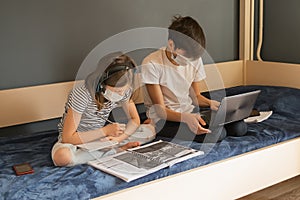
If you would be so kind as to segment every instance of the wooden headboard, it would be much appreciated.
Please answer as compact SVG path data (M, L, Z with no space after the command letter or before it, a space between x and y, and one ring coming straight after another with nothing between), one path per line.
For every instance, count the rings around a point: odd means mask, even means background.
M74 82L62 82L64 83L59 83L36 86L13 89L5 90L0 90L0 100L1 98L0 111L1 114L0 119L0 128L15 125L44 120L49 119L57 118L61 116L64 108L64 104L66 101L68 93L72 89Z
M259 85L266 85L283 86L296 88L300 88L300 64L294 64L274 62L258 61L247 61L246 64L245 68L246 78L245 83L248 85L258 84Z
M72 82L67 82L36 86L13 89L3 90L0 91L0 97L1 101L0 106L0 128L9 126L50 119L58 118L62 116L64 110L64 106L68 95L74 84L73 80ZM242 85L277 85L300 88L300 79L299 81L300 68L300 64L293 64L266 62L248 61L236 60L236 61L224 62L211 65L205 65L205 68L207 76L206 80L201 83L202 91L212 90L230 87ZM134 99L137 104L143 102L143 96L140 90L137 90L134 95ZM214 78L217 72L221 75L223 83L222 87Z

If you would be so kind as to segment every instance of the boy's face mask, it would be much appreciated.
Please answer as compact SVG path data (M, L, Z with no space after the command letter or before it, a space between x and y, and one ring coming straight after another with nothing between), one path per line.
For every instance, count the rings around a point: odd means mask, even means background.
M172 59L178 64L182 66L185 66L192 63L194 61L190 58L188 58L177 53L175 57L173 53L172 55Z
M170 45L166 48L171 52L171 57L173 61L175 61L178 65L183 66L187 66L189 64L193 64L194 62L195 61L191 58L186 58L188 57L182 55L185 55L186 51L182 49L177 48L175 49L173 45L169 44Z

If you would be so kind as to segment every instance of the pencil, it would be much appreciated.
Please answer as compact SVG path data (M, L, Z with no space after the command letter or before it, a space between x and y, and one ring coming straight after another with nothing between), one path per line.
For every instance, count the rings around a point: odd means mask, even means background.
M113 124L114 123L116 122L112 122L112 121L101 116L99 116L100 118L108 122L109 123Z

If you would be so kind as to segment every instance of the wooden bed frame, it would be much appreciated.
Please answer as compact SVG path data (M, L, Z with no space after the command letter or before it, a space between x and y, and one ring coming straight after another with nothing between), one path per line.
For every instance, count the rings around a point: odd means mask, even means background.
M118 200L123 199L141 199L145 200L162 199L236 199L298 175L300 174L300 138L294 139L226 159L180 173L146 183L99 197L94 199ZM239 50L240 60L229 62L219 63L215 65L205 65L207 77L212 77L215 73L220 72L225 88L243 85L261 85L284 86L296 88L300 88L300 82L299 78L300 70L300 64L294 64L280 63L257 61L253 61L254 31L254 0L240 0L240 46ZM61 117L68 93L73 86L75 82L66 82L53 84L5 90L0 91L0 97L1 101L0 108L0 128L15 125L33 122ZM208 80L202 84L202 91L220 89L220 85L215 85L213 81ZM136 99L139 104L142 99ZM140 97L139 93L135 96Z
M297 138L254 151L233 157L217 162L163 178L96 198L112 200L127 199L192 199L198 196L204 199L236 199L290 178L300 174L300 138ZM60 117L62 114L68 93L73 86L74 82L66 82L53 84L5 90L0 91L0 97L1 101L0 108L0 127L4 127ZM235 61L215 64L216 68L209 65L205 66L208 77L218 69L223 79L225 87L230 87L242 85L269 85L284 86L300 88L300 81L298 77L300 73L300 65L294 64L267 62L239 60ZM220 89L219 86L210 86L210 89ZM202 83L203 90L207 89L206 84Z

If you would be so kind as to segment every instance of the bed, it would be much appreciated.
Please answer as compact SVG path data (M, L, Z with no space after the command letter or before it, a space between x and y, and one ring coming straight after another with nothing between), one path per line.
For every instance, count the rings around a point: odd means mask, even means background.
M273 110L273 115L267 120L263 122L249 125L247 136L240 137L228 137L219 144L208 144L191 143L192 147L206 152L203 156L199 156L131 182L127 183L115 177L95 169L88 165L81 165L74 167L54 167L50 157L51 148L57 137L57 130L51 130L24 136L20 135L12 137L1 137L0 142L0 188L1 194L0 199L101 199L172 199L194 198L199 195L204 199L233 199L241 197L258 190L300 174L300 90L292 84L298 83L298 79L294 83L292 79L288 79L288 83L279 83L287 86L278 86L264 83L265 79L259 80L259 76L255 76L258 85L254 85L251 77L254 72L250 70L260 66L260 70L267 69L270 63L264 67L262 63L249 63L247 70L247 82L252 84L245 86L236 86L240 81L231 81L224 76L225 83L228 87L225 92L229 95L260 89L262 91L257 100L255 106L259 111ZM22 176L15 176L11 165L28 162L33 166L36 173ZM178 140L174 142L184 145L189 145L188 142ZM230 63L231 68L242 62ZM60 86L63 91L67 91L65 84ZM43 115L36 115L31 117L43 118ZM300 69L293 66L292 72ZM23 124L27 119L21 119ZM222 74L227 74L221 69ZM219 94L217 89L214 94ZM50 117L55 117L52 113Z

